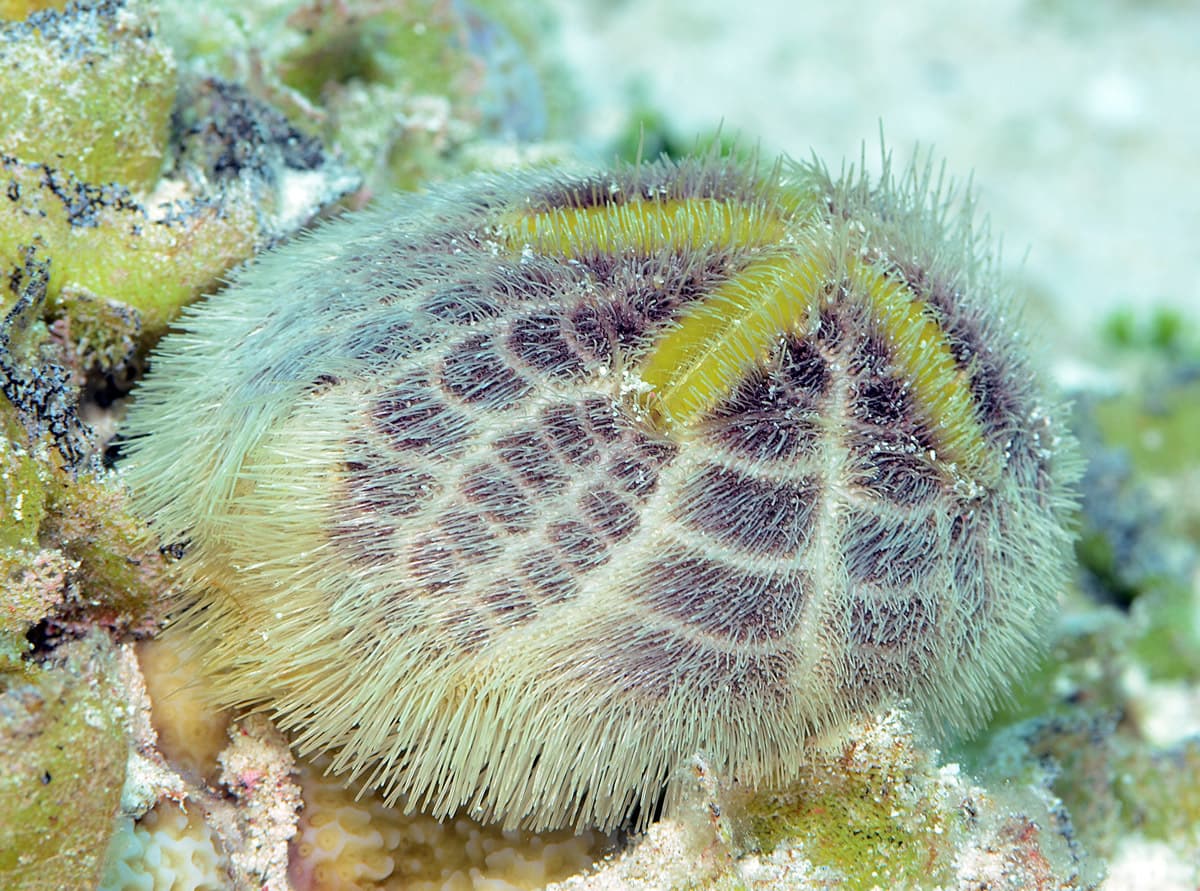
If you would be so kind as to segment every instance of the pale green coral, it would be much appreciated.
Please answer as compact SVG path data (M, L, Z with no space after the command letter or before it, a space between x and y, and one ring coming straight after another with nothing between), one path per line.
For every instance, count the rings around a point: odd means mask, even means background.
M37 891L51 887L60 891L88 891L96 886L114 825L127 761L126 716L121 692L115 687L116 659L114 647L104 634L93 633L83 640L58 648L52 662L23 673L0 673L0 814L0 885L9 891Z
M201 807L195 803L186 809L169 802L162 802L135 823L126 817L119 820L109 848L105 869L97 891L223 891L231 885L227 858L212 830L203 820Z
M9 410L6 403L0 402L0 418L3 422L3 436L0 440L0 510L6 521L0 525L0 549L12 549L34 540L46 511L46 494L40 466L18 443L25 436L14 414Z
M42 554L37 546L37 536L47 511L47 479L53 472L44 461L38 461L19 445L23 433L4 401L0 400L0 418L4 421L5 435L0 441L0 513L5 519L0 525L0 585L5 593L0 605L0 670L18 663L27 646L23 638L28 629L43 618L61 597L68 565L62 555Z

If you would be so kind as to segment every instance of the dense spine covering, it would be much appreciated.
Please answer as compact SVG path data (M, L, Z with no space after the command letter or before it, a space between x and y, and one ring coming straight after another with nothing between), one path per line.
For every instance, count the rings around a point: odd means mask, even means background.
M178 627L201 638L225 705L267 704L302 749L334 752L334 767L442 815L463 807L506 824L611 826L644 819L694 751L747 784L786 781L814 734L837 728L849 715L907 697L936 719L969 725L1035 650L1065 571L1074 452L1059 415L1036 381L970 225L921 167L873 183L857 173L834 180L816 163L761 168L714 155L581 176L543 172L471 179L340 220L257 262L225 292L188 314L160 351L130 415L129 481L165 540L189 542L181 568L193 598Z

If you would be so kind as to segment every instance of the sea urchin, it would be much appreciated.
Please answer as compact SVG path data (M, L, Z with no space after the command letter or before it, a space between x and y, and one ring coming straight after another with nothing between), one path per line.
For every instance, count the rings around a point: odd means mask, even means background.
M872 182L859 172L832 179L818 163L760 166L712 155L580 175L548 171L476 177L345 217L252 264L228 289L187 314L158 352L128 418L128 481L164 541L187 543L179 568L192 598L176 628L199 639L223 705L266 705L301 750L333 752L334 768L441 815L465 806L478 816L534 827L642 822L693 752L746 784L786 781L814 732L835 728L849 715L905 697L936 719L969 724L1034 652L1065 571L1075 454L1060 411L1037 384L971 225L921 166Z

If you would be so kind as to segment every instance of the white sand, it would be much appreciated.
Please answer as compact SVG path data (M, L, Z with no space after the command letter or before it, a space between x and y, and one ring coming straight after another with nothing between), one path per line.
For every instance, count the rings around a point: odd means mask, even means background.
M1004 239L1004 260L1024 289L1051 301L1067 333L1096 328L1094 318L1122 305L1168 305L1200 317L1200 3L1126 0L1030 0L812 3L783 0L553 0L562 20L561 49L589 103L584 137L598 145L622 125L638 91L687 135L724 121L726 129L760 141L765 149L804 157L812 147L832 165L845 155L857 158L864 139L874 161L880 120L898 156L907 159L915 142L933 146L955 175L974 173L981 206Z

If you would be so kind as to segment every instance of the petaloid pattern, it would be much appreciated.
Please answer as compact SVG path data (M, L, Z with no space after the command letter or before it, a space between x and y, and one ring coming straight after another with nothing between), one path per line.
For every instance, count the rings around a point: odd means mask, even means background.
M769 169L711 156L582 175L542 171L468 180L336 221L252 265L229 289L188 314L162 347L130 413L128 479L163 540L188 542L181 569L192 597L177 628L200 639L224 704L266 705L303 751L332 751L336 768L441 815L465 806L478 816L529 826L642 824L693 752L746 784L785 782L815 732L835 729L849 714L907 697L936 720L970 724L1033 654L1065 572L1068 512L1077 462L1058 409L1037 383L969 225L923 168L873 183L854 173L835 181L818 165L783 162Z

